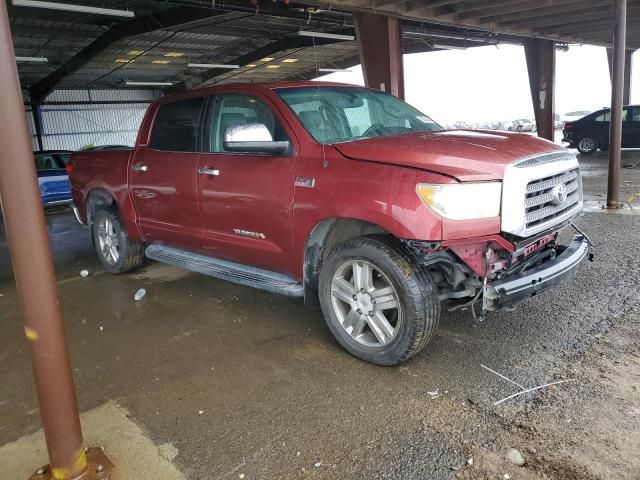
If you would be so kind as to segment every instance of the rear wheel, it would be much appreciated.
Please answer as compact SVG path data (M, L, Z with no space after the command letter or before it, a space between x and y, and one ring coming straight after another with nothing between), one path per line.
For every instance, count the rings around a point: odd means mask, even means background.
M577 147L580 153L585 154L591 154L596 151L598 147L598 143L595 138L588 136L584 136L579 140Z
M437 327L440 307L435 286L429 275L421 269L412 255L399 241L387 236L367 236L351 240L334 249L323 265L320 275L319 290L320 302L327 325L340 344L353 355L366 361L382 365L393 365L404 361L416 354L427 344Z
M92 226L94 243L98 257L105 269L111 273L117 274L129 272L137 269L142 266L144 259L144 247L142 242L130 239L118 214L114 209L101 209L96 212Z

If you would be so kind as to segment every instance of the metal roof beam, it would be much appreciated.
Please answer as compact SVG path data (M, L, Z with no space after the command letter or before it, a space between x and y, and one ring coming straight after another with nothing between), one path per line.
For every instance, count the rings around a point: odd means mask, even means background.
M318 46L343 42L346 40L308 37L295 35L282 38L250 52L227 61L225 63L244 65L252 63L281 51L310 47L314 45ZM221 75L229 71L225 69L212 69L195 78L187 79L171 87L168 91L172 93L196 87ZM343 31L333 31L330 33L347 33ZM350 29L348 33L352 33Z
M548 0L537 3L533 3L529 0L525 0L524 2L509 8L498 7L486 9L481 12L469 14L462 14L457 17L461 20L469 18L474 18L479 19L485 22L494 22L499 23L512 22L522 20L528 20L537 15L541 15L550 11L557 15L572 11L577 11L584 12L584 0L569 0L558 4L557 0ZM593 0L592 6L596 7L610 4L609 0Z
M512 22L508 25L527 27L533 30L548 27L553 27L553 31L557 31L560 26L568 25L576 23L582 23L586 25L595 20L607 19L613 22L613 9L610 3L600 7L592 8L585 12L583 8L571 14L558 15L554 12L544 15L540 15L528 20L524 19L517 22Z
M175 7L145 16L139 17L129 21L117 24L81 50L73 57L53 72L29 88L31 99L40 102L67 76L73 73L90 61L97 55L124 38L152 31L169 28L225 13L221 11L188 7Z
M458 19L477 18L481 16L486 12L490 12L494 10L498 10L505 13L509 12L513 9L517 9L525 0L511 0L500 2L499 6L495 2L484 0L480 2L468 2L455 8L456 15ZM557 1L555 0L543 0L545 4L551 1ZM528 6L532 7L531 1L527 0Z

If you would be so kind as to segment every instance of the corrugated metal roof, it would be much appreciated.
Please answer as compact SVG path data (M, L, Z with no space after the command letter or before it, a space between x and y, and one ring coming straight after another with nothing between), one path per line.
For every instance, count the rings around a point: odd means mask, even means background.
M404 19L404 47L407 52L435 50L434 42L470 46L503 41L517 42L525 35L606 45L611 38L613 12L611 0L546 0L540 3L517 0L436 0L411 2L392 0L339 0L338 7L343 10L327 9L324 1L310 0L297 4L272 1L226 0L223 4L205 0L130 0L125 6L136 13L135 20L12 6L8 5L13 39L17 56L47 56L48 64L19 63L19 72L24 89L40 96L52 89L105 89L124 88L127 80L173 82L189 86L230 81L254 81L313 77L317 67L345 67L359 62L356 41L345 41L311 48L309 43L295 42L298 30L308 30L349 33L354 29L350 11L368 11L399 16ZM629 0L629 44L640 48L640 0ZM190 63L240 63L243 68L231 71L194 69L186 66ZM123 8L119 0L77 0L78 3ZM290 63L282 62L287 57L298 61ZM260 63L263 57L275 59ZM438 37L429 37L439 31Z

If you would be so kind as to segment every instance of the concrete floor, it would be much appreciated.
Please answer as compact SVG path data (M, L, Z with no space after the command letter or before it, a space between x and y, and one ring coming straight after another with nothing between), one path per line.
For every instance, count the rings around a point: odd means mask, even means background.
M124 276L110 276L100 268L84 229L67 212L47 216L81 411L87 411L112 401L128 411L131 419L158 445L170 444L178 450L174 463L187 479L279 478L366 479L448 479L469 467L465 464L473 448L498 448L498 439L508 423L524 410L535 408L536 397L529 394L495 408L491 403L514 392L510 385L479 366L486 365L529 387L546 383L591 348L595 340L615 323L623 323L640 298L639 216L605 213L593 208L577 222L598 245L594 263L585 263L571 283L521 305L515 312L494 314L485 323L475 323L468 313L444 314L436 336L423 353L402 366L385 368L366 364L348 355L330 335L319 310L307 310L299 300L277 296L149 262L143 270ZM39 418L4 236L0 236L0 446L39 429ZM606 153L581 159L586 196L592 207L606 198ZM640 153L624 152L623 195L640 208ZM147 297L139 303L132 298L139 288L147 289ZM85 267L92 272L87 279L78 275ZM45 459L35 458L33 469Z

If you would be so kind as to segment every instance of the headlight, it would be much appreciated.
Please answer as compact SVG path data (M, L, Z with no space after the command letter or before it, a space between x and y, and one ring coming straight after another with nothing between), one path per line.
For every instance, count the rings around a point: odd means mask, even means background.
M496 217L500 214L502 182L482 182L480 183L438 184L417 184L417 192L423 202L441 216L453 220L461 220Z

